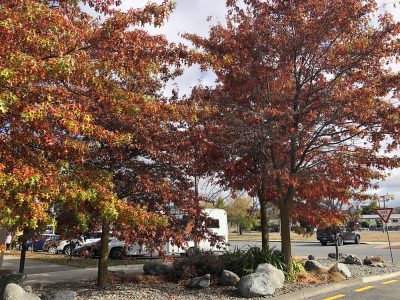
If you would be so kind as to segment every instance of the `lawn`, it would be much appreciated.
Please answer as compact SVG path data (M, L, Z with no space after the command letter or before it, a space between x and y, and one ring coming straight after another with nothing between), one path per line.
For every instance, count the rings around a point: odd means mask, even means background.
M60 254L56 255L52 255L45 252L26 252L26 259L37 260L55 264L70 266L70 267L83 268L97 267L98 263L98 259L85 258L79 257L71 257ZM109 260L109 266L141 264L151 261L159 260L160 259L140 258L128 258L121 260ZM20 250L13 250L5 254L10 255L20 256Z

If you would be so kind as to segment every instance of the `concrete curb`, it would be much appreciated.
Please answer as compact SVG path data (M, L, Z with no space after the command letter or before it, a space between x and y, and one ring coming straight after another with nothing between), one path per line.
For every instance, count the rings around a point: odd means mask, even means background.
M285 300L302 299L306 299L323 294L330 293L340 289L346 288L358 285L360 284L383 280L395 277L400 276L400 271L391 273L366 277L352 279L337 283L331 284L325 286L306 289L291 293L275 297L272 298L275 300Z

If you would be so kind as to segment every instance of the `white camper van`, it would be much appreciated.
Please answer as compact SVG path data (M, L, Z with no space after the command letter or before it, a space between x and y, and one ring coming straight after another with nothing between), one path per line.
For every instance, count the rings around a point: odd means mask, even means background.
M179 255L186 254L190 256L197 250L204 251L219 252L223 252L228 250L228 227L227 214L225 210L221 209L204 209L203 211L211 220L206 226L214 233L219 236L223 237L223 243L218 243L212 247L210 243L207 239L201 240L196 246L194 241L189 241L187 245L180 247L171 244L171 241L164 246L164 250L167 255Z

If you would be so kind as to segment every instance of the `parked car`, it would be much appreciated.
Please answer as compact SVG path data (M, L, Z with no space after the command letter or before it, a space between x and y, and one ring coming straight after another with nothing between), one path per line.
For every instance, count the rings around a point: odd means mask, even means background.
M152 254L146 250L145 246L141 246L137 244L126 245L124 241L121 241L114 237L110 237L108 246L109 250L109 255L110 259L121 259L125 257L134 256L147 256ZM87 243L81 246L76 247L73 251L74 256L88 257L95 258L100 256L101 242L102 241L98 241L93 243Z
M62 253L66 255L70 255L72 250L73 250L77 247L85 244L89 244L100 240L101 236L101 232L89 232L91 233L87 233L80 238L67 240L63 240L59 239L59 240L50 241L44 245L45 251L46 251L51 254L53 254Z
M33 250L34 251L41 251L43 250L43 246L46 241L55 240L59 238L59 236L58 235L50 234L40 234L31 240L27 241L26 246L27 250L29 251Z
M350 229L348 228L342 227L337 229L337 241L339 246L342 246L344 243L349 242L357 244L361 243L360 242L360 234L356 231ZM335 237L334 230L327 228L318 228L316 233L317 235L317 240L319 240L321 244L321 245L325 246L329 243L335 243Z
M48 252L50 254L56 254L58 253L57 248L62 239L58 238L57 239L49 240L45 241L43 245L43 250L44 252Z

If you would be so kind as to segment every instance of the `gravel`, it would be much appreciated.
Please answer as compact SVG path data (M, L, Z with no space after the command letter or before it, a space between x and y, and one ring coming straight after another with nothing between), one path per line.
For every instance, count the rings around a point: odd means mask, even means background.
M243 299L238 294L234 287L225 287L214 285L208 288L200 290L189 289L183 285L169 282L141 284L133 283L114 284L105 290L100 291L96 290L95 281L85 281L83 282L59 285L46 286L44 290L37 290L36 293L41 294L47 291L51 291L63 289L70 289L78 292L78 300L95 300L102 299L113 300L124 300L128 299L139 300L197 300L208 299L212 300L217 299ZM347 265L352 274L352 278L356 278L390 273L400 271L400 264L394 265L388 263L385 268L355 265ZM285 283L284 287L276 292L273 296L253 299L265 299L270 298L304 289L322 285L320 284L310 284L306 286L295 283ZM335 263L335 259L323 259L319 258L318 261L323 265L328 267Z

